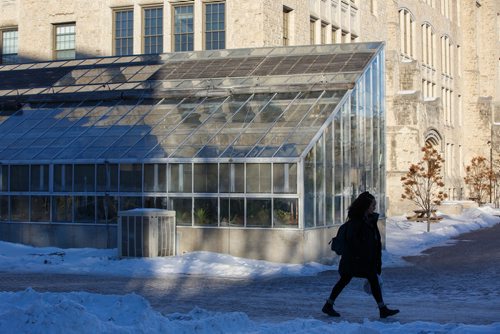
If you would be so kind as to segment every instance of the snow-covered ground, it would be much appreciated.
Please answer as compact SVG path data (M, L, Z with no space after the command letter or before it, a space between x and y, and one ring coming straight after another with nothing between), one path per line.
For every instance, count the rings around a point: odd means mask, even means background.
M29 288L21 292L0 292L0 333L285 333L500 333L500 309L498 322L485 325L445 324L426 322L411 322L403 324L395 321L332 322L309 318L296 319L284 322L267 322L251 320L245 313L238 312L220 313L207 311L196 307L189 313L162 314L154 310L146 299L136 294L116 295L105 295L82 292L60 293L40 293ZM216 277L247 278L261 278L281 276L311 276L337 267L312 263L301 265L280 264L239 258L207 252L195 252L176 257L145 259L117 259L117 250L39 248L0 242L0 272L53 273L74 273L101 276L109 275L131 277L166 277L176 274L192 274ZM449 243L450 238L469 231L491 226L500 222L500 210L487 208L469 209L459 216L446 216L438 223L432 224L430 232L426 232L426 224L409 222L403 217L390 217L386 223L387 249L383 255L384 267L406 266L402 256L416 255L428 248Z

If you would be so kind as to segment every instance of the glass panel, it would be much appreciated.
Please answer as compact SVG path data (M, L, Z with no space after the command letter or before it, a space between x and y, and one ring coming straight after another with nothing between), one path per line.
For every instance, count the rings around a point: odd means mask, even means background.
M208 163L206 164L194 164L194 192L199 193L217 193L218 191L217 187L218 181L218 168L217 164L213 163ZM196 200L195 203L196 206Z
M218 3L207 3L205 6L205 49L208 50L225 49L225 2L220 2Z
M174 210L176 213L176 225L183 226L192 226L192 198L170 198L170 210Z
M275 163L273 166L273 193L297 193L297 164L287 164L289 163L282 164Z
M29 165L10 165L10 191L29 191Z
M144 54L155 54L163 52L163 7L157 8L144 8Z
M325 204L326 216L326 225L333 225L333 181L333 145L332 128L331 124L325 131L324 137L325 139L325 196L326 200Z
M68 196L54 196L52 199L53 213L52 220L56 222L72 222L72 197Z
M144 197L144 207L147 208L155 208L168 210L168 201L167 197Z
M120 192L142 192L142 164L120 164Z
M95 192L95 165L91 164L86 164L84 165L74 165L74 183L75 181L74 190L76 192Z
M274 199L274 207L273 211L274 227L298 227L298 199Z
M222 156L245 157L254 147L254 151L259 151L267 148L260 145L260 141L271 128L297 94L298 93L282 93L275 96L260 112L256 113L248 127L242 131L242 133L238 139L233 143L231 148L226 151ZM276 151L277 147L274 148Z
M56 164L54 167L54 191L59 192L68 192L72 191L73 170L73 166L68 164L64 165L60 165Z
M270 94L257 94L237 111L228 121L224 128L211 139L208 145L213 145L218 152L222 151L227 148L223 156L232 157L239 156L238 152L240 152L238 148L233 147L232 144L240 135L243 130L254 118L259 111L269 100L274 95ZM242 153L246 154L245 149Z
M97 191L102 192L114 192L118 191L118 164L107 164L101 165L97 165Z
M166 192L166 186L167 182L166 177L166 164L144 164L144 192Z
M246 227L271 227L271 199L247 199L247 220Z
M33 192L44 191L48 191L49 189L49 165L31 165L31 191Z
M97 196L97 223L112 224L117 223L118 217L118 196Z
M244 225L244 198L220 198L220 226L240 226L240 227Z
M206 226L208 225L213 226L217 226L218 220L218 202L217 198L194 198L194 209L193 213L194 219L194 224L200 226Z
M18 62L18 30L11 30L7 31L2 31L2 49L0 53L1 55L1 59L0 64L12 64Z
M324 140L322 136L318 141L315 146L316 154L316 171L315 175L316 181L315 195L316 201L315 200L316 214L316 226L325 226L325 221L324 217L325 213L325 192L324 177L325 173L324 162Z
M0 165L0 191L8 191L8 180L9 166L7 165Z
M334 220L335 224L341 224L343 221L342 198L343 184L342 186L343 168L343 163L342 159L343 155L342 137L341 133L342 129L341 122L341 113L336 114L333 122L334 150L334 176L333 174L334 182Z
M0 221L8 221L9 219L9 197L7 196L0 196Z
M131 209L141 208L142 206L142 197L136 197L122 196L124 197L120 197L119 208L120 206L120 211L133 210Z
M133 54L133 10L126 10L122 11L115 11L115 25L114 29L115 33L115 46L114 44L115 55L121 56L122 55L128 55Z
M29 208L30 204L30 200L29 196L11 196L11 221L16 222L29 222L29 214L30 210Z
M82 223L95 223L95 196L74 196L74 218L75 222Z
M244 193L244 164L240 163L238 164L220 164L219 179L219 193Z
M304 225L306 227L314 227L315 224L314 219L315 212L314 208L315 198L315 165L314 167L315 162L314 149L312 149L307 155L304 161L304 220L305 218Z
M174 51L192 51L194 48L194 32L193 28L194 26L193 9L194 5L184 5L180 6L174 6Z
M68 59L74 59L76 55L75 50L75 23L70 23L72 24L68 24L60 25L56 26L56 39L55 43L56 57L57 60Z
M216 139L211 141L211 138L221 130L245 102L249 99L250 95L234 95L220 107L215 110L212 115L198 130L196 135L187 140L186 144L196 145L202 149L198 152L197 157L218 157L227 146L227 139L221 142Z
M271 193L271 164L247 164L246 175L246 181L247 187L246 189L247 193Z
M169 164L168 170L169 174L168 179L169 184L168 191L171 192L189 193L192 192L192 168L191 164Z

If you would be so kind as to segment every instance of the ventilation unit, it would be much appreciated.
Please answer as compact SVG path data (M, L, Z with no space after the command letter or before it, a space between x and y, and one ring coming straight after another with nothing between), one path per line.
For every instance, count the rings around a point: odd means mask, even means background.
M125 211L119 211L118 240L118 252L120 257L146 257L169 256L176 255L176 234L175 211L171 211L156 209L149 209L141 208Z

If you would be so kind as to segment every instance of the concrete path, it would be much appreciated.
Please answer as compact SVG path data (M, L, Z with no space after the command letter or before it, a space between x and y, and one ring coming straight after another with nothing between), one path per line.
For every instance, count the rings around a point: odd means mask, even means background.
M337 271L328 271L312 277L288 277L253 280L209 278L197 276L172 276L166 279L149 279L76 275L0 273L0 291L18 291L30 287L38 291L85 291L104 294L115 294L136 293L145 297L155 309L163 313L188 312L195 307L221 312L244 312L254 320L273 321L284 321L297 318L315 318L327 321L342 321L361 322L365 319L378 320L378 312L373 299L362 291L362 280L354 279L337 300L336 308L343 316L339 319L328 318L320 312L321 307L338 277ZM487 324L500 321L500 223L493 227L461 235L454 245L429 249L423 256L406 258L412 265L404 268L387 268L383 270L385 300L390 306L399 308L402 312L391 321L407 322L422 321L447 323Z

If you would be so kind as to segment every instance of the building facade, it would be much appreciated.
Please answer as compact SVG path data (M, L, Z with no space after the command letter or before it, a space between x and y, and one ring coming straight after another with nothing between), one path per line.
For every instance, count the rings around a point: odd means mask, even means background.
M402 190L400 178L420 156L420 149L427 141L436 146L446 160L444 168L446 191L450 199L468 199L468 193L463 181L465 167L473 156L481 155L495 159L499 154L499 129L491 120L500 114L500 3L495 0L409 0L387 1L332 0L178 1L120 0L92 1L52 1L2 0L0 4L0 20L2 63L25 62L105 56L279 46L385 41L387 134L386 149L388 214L400 214L414 207L399 198Z

